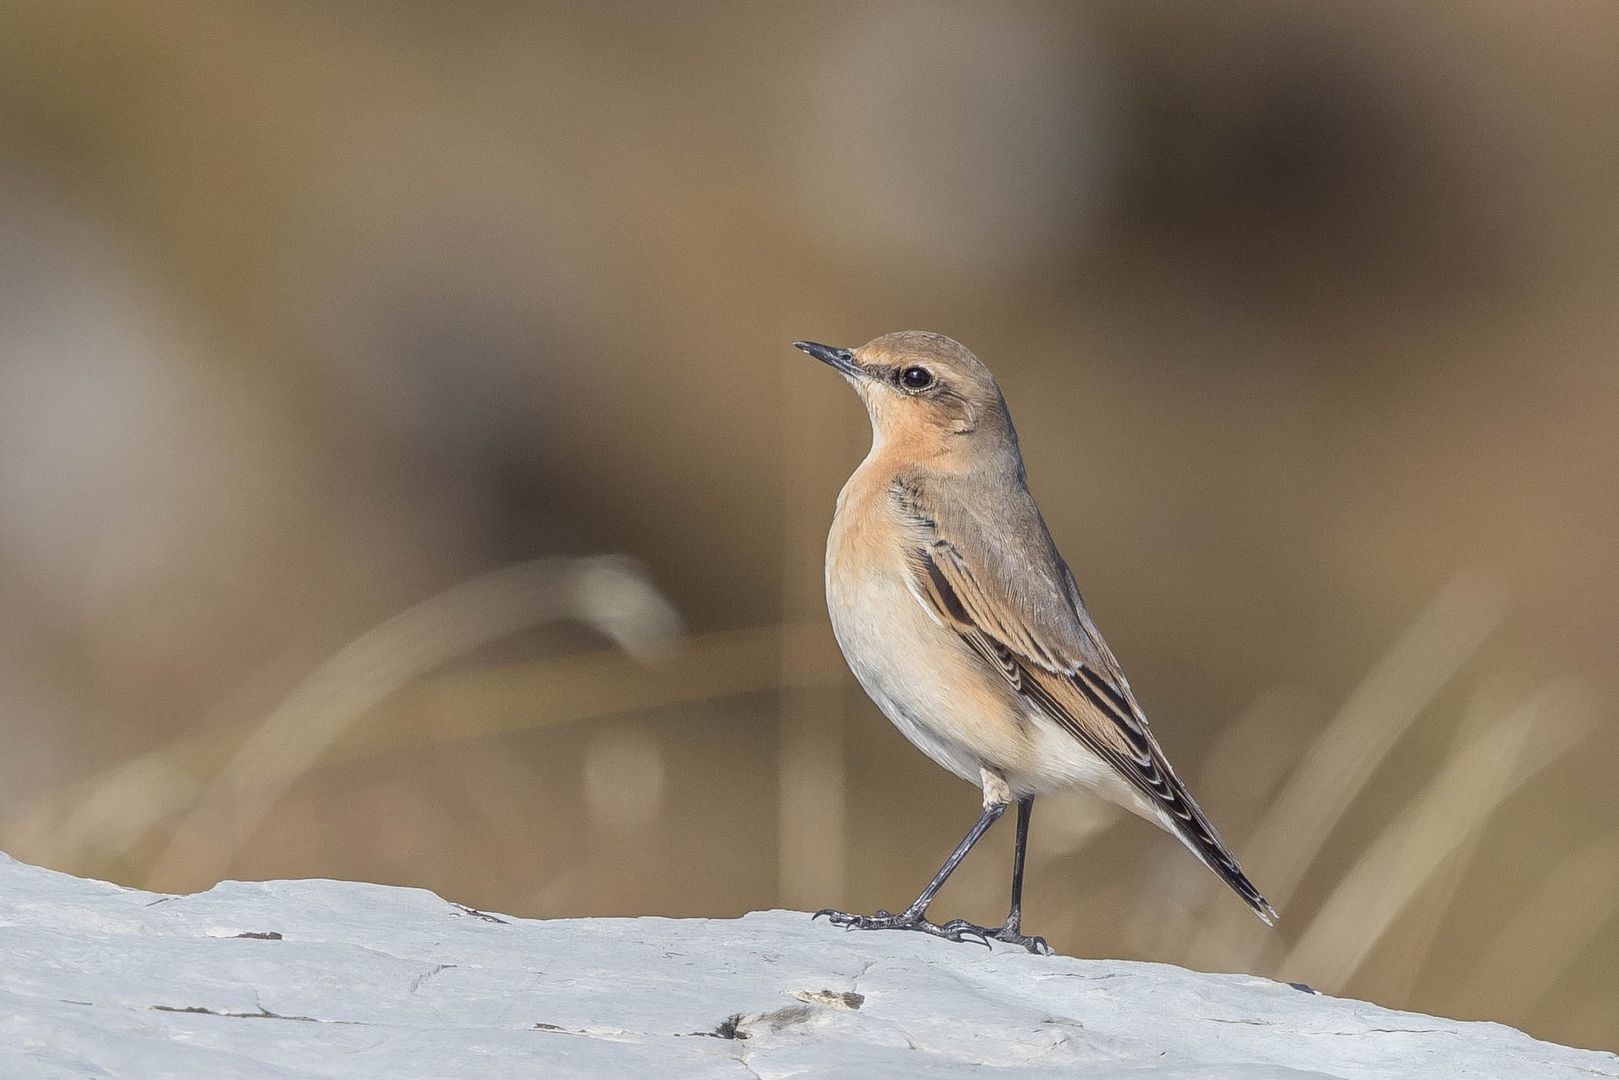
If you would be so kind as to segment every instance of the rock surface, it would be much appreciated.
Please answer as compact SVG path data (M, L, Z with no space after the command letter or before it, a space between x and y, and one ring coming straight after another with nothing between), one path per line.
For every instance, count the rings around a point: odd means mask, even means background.
M472 1077L1117 1077L1619 1077L1619 1057L1542 1043L1506 1026L1436 1019L1318 995L1254 977L1200 974L1165 965L1036 956L999 945L993 952L916 935L847 933L793 912L758 913L737 920L605 919L534 921L476 911L420 890L320 880L222 884L203 894L167 897L54 873L0 856L0 1073L5 1078Z

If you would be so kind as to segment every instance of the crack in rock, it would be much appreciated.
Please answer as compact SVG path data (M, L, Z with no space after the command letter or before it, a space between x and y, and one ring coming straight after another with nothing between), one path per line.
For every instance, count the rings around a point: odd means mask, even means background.
M591 1029L574 1029L537 1021L530 1030L535 1030L585 1038L598 1038L612 1040L657 1038L664 1036L654 1033L613 1028ZM696 1033L707 1036L713 1033Z
M423 983L434 976L445 970L454 968L456 965L443 963L439 963L427 971L415 977L410 984L408 992L412 994L417 993Z
M752 1067L749 1060L750 1054L749 1049L743 1048L738 1051L735 1059L750 1075L758 1080L763 1080L759 1073Z
M458 913L492 923L503 924L509 924L509 920L500 917L469 906L454 902L449 902L451 907L456 909Z
M1260 1019L1207 1017L1208 1022L1221 1024L1280 1028L1288 1036L1309 1037L1358 1037L1375 1034L1410 1034L1457 1035L1457 1032L1444 1029L1426 1028L1401 1028L1373 1027L1356 1030L1334 1031L1317 1031L1286 1028L1274 1021Z
M200 1006L181 1007L158 1004L150 1006L150 1010L172 1013L205 1015L230 1018L267 1019L324 1024L336 1024L354 1026L370 1026L362 1021L326 1020L310 1016L278 1014L265 1009L261 1005L257 1011L250 1012L223 1011Z

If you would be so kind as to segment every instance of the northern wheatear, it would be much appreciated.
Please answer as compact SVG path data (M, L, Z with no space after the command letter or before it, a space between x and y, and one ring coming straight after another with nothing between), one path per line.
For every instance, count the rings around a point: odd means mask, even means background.
M1115 658L1100 635L1029 491L1014 428L1001 392L989 370L964 346L940 334L909 331L887 334L853 350L804 341L793 344L843 374L865 403L873 429L873 448L840 492L827 548L826 585L832 628L850 667L868 695L909 740L940 765L983 788L983 813L921 894L899 914L856 915L828 909L818 913L847 928L916 930L953 940L993 938L1049 953L1044 940L1021 933L1021 894L1028 828L1035 797L1070 785L1087 789L1169 830L1269 924L1276 913L1245 875L1167 761ZM1019 808L1009 916L999 929L958 920L936 925L925 918L927 907L954 869L1015 798Z

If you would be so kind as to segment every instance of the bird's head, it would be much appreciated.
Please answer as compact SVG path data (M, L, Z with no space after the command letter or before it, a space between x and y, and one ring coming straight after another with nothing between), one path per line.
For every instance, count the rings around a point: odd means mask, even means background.
M1002 394L988 368L966 347L944 335L919 330L888 333L852 350L803 340L793 345L839 371L855 389L866 406L878 445L899 445L918 457L963 450L970 444L1010 442L1015 448L1015 437Z

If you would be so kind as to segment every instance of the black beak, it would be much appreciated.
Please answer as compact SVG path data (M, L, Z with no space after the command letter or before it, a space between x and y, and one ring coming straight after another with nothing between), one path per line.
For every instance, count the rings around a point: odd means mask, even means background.
M794 346L835 369L846 376L861 377L866 373L854 361L852 350L806 341L794 341Z

